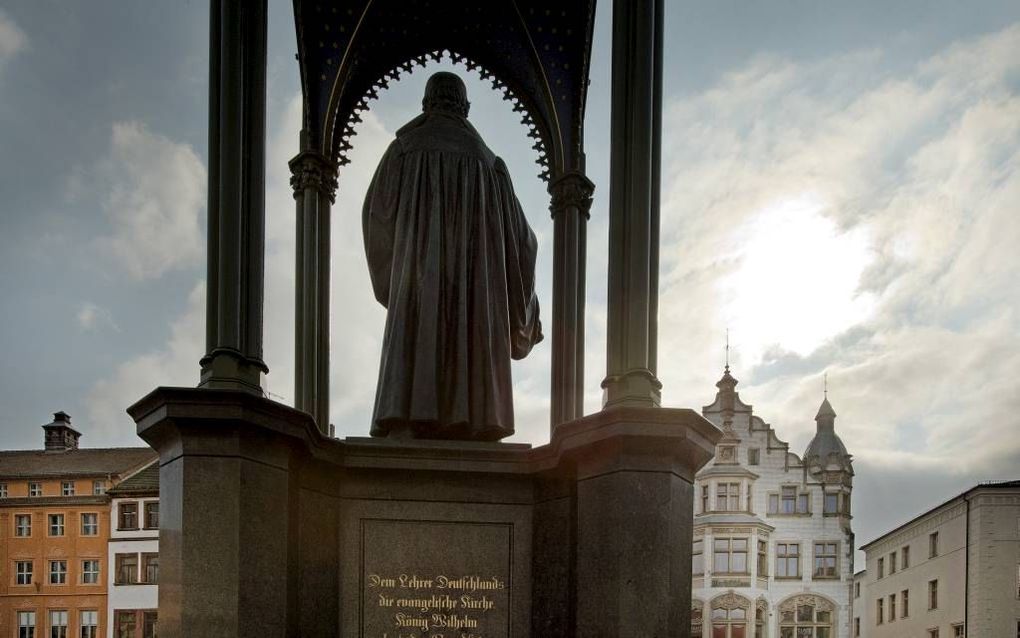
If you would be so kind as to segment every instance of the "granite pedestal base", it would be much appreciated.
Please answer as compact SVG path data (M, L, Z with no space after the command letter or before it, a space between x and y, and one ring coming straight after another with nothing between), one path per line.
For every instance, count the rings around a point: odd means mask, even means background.
M535 448L525 445L323 437L307 414L240 391L161 387L129 409L141 436L159 452L161 501L159 627L161 638L273 635L282 636L384 638L444 638L661 637L686 636L689 628L693 476L712 455L720 431L693 410L614 408L559 426L550 444Z

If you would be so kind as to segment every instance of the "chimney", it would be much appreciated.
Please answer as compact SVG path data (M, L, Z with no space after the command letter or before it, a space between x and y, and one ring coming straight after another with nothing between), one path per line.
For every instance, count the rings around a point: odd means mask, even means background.
M45 432L44 445L45 451L65 451L78 449L78 443L81 433L72 428L70 423L71 417L65 412L59 411L54 414L54 420L49 424L42 426Z

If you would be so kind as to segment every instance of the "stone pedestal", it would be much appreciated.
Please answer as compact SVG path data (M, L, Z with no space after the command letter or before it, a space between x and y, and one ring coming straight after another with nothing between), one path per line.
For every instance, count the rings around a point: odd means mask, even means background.
M546 446L444 442L396 442L371 438L328 439L317 430L309 415L240 391L160 388L130 408L141 436L160 452L162 517L161 542L160 636L167 637L278 635L297 636L543 638L566 636L685 636L688 629L693 475L711 456L720 431L691 410L614 408L560 426Z

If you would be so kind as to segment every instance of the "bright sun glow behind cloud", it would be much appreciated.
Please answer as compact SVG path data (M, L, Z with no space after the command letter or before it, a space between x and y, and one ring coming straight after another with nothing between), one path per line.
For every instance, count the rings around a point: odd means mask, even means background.
M736 234L738 266L736 272L720 281L726 323L739 340L742 351L754 361L760 361L766 351L775 348L807 356L830 338L867 318L876 306L873 295L857 292L861 276L871 259L869 238L862 228L842 233L835 223L824 215L825 202L815 195L807 194L777 202L758 211Z

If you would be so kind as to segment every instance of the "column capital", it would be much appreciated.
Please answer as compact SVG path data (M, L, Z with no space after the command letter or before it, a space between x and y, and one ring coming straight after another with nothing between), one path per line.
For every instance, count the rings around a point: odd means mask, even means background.
M292 174L290 182L294 192L294 196L298 197L305 189L312 188L328 196L331 203L335 203L335 197L338 184L336 164L322 154L315 151L304 150L290 160L289 165Z
M587 176L578 171L569 171L550 182L548 189L551 195L550 209L553 219L571 207L575 207L584 215L585 219L589 219L595 185Z

